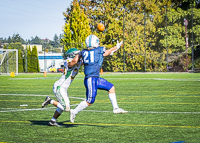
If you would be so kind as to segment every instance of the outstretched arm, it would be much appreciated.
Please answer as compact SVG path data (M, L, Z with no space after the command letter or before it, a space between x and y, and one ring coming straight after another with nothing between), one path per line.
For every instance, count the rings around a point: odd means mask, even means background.
M121 46L123 43L123 41L120 42L120 44L117 40L117 45L114 47L108 50L107 49L103 55L104 56L113 55L113 53L117 51Z
M72 61L68 63L68 67L73 67L77 62L78 64L79 58L79 54L77 54Z
M111 48L105 51L105 54L104 52L103 56L107 56L111 54L113 50L114 51L117 50L117 47L112 47L114 48Z

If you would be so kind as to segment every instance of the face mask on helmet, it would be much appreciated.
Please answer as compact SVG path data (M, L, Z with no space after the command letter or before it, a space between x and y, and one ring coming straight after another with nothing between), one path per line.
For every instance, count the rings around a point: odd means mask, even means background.
M66 53L66 55L67 59L72 58L74 58L76 55L77 54L80 52L79 50L75 48L73 48L69 49Z
M97 36L93 35L89 35L86 39L85 41L87 48L94 49L92 48L97 48L99 45L99 38Z

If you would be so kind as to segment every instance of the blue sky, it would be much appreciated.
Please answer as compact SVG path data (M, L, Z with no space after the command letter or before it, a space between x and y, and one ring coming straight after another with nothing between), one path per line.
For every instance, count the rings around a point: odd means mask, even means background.
M31 39L32 36L33 38L37 36L42 39L46 38L52 40L56 33L58 36L63 33L64 19L63 12L66 12L66 9L70 7L70 5L73 0L2 0L0 3L0 37L7 38L11 36L12 38L13 34L18 34L25 40Z

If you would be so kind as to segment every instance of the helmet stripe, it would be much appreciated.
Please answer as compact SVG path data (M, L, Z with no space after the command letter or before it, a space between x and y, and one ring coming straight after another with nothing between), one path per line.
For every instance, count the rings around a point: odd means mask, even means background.
M90 35L89 40L89 47L91 47L92 35Z

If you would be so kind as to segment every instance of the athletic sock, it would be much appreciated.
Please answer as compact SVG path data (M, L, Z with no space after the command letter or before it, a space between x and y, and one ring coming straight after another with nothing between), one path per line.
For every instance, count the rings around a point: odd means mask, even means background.
M56 123L56 119L52 117L51 121L55 121Z
M59 102L57 105L57 110L56 111L60 114L62 114L63 110L64 112L64 108Z
M85 101L81 101L83 102L80 102L78 106L74 109L74 113L76 114L84 109L88 107L87 102Z
M114 93L109 93L109 98L112 104L113 108L113 109L118 108L119 108L117 103L116 94Z
M60 103L60 101L57 105L57 107L61 109L62 110L64 110L64 108Z
M56 101L52 99L50 102L50 104L54 105L53 104L54 101Z

